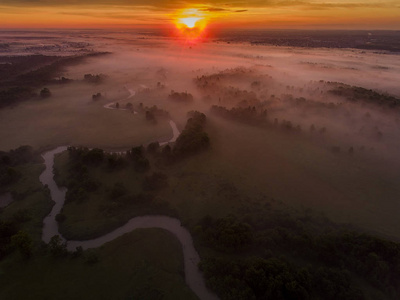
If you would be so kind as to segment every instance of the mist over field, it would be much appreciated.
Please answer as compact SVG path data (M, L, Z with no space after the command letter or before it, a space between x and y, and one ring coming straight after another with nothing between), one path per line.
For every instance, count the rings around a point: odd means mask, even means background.
M349 266L349 280L367 273L359 286L349 285L342 294L329 295L330 299L379 299L395 299L398 295L398 258L378 258L366 268L349 263L325 261L321 257L330 251L322 239L336 235L335 226L388 241L397 250L400 237L400 157L400 58L396 49L372 45L371 34L384 41L388 32L356 32L361 39L368 39L366 46L357 48L347 39L340 40L327 33L331 46L325 47L320 33L292 32L277 42L274 33L243 34L230 32L199 42L188 41L152 31L55 30L51 31L0 31L0 148L4 166L4 186L0 188L1 220L8 220L19 211L33 211L36 204L31 200L20 206L26 196L43 188L37 177L41 170L40 154L64 145L71 148L55 156L54 174L57 184L68 188L65 205L54 220L65 240L77 242L94 239L113 231L135 217L160 214L175 217L189 228L202 259L201 269L205 274L207 287L223 299L262 299L254 286L241 277L255 296L238 296L239 291L227 293L228 287L216 279L219 263L233 254L247 258L249 253L261 253L265 261L283 252L295 266L301 259L332 268ZM211 229L230 225L243 234L252 228L252 237L226 244L223 235ZM160 262L178 274L182 271L179 243L174 239L167 250L177 255L173 262ZM172 285L185 286L185 299L196 298L185 284L195 291L192 286L177 275ZM316 42L309 47L296 42L292 36L309 34ZM31 151L35 167L18 167L25 151ZM43 211L31 217L39 224L51 207L48 200L40 204ZM23 181L24 196L17 179L10 167L34 177ZM95 253L108 264L107 254L118 245L116 241ZM369 282L380 265L384 280L375 286ZM371 261L380 255L378 246L364 253ZM40 229L25 223L30 232L40 241ZM319 236L306 246L297 240L309 236ZM146 288L119 295L147 295ZM304 254L311 248L318 253L315 260ZM142 273L151 274L150 270L134 261ZM32 150L12 150L24 145L32 145ZM167 244L171 237L155 232ZM144 231L138 231L136 239L147 237ZM151 251L149 261L162 254ZM154 249L154 241L149 239L147 248ZM309 295L317 288L304 287ZM297 245L301 251L291 252Z

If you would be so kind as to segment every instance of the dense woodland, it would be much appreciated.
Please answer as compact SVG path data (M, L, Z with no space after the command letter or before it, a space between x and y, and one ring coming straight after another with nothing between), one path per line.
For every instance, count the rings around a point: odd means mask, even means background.
M213 105L210 110L210 112L218 116L231 120L237 121L248 124L261 126L264 125L268 125L267 110L263 109L261 112L254 107L256 106L244 108L240 107L235 107L231 109L227 109L226 107Z
M333 82L327 82L328 86L333 87L328 92L336 96L343 97L347 100L353 102L363 102L367 104L375 104L381 106L385 106L391 108L397 108L400 104L400 99L391 95L379 93L373 90L364 88L363 87L353 86L341 83Z
M185 92L177 92L172 90L170 94L168 95L168 99L175 102L182 103L189 103L193 102L193 98L192 94Z
M15 191L12 187L27 179L27 174L23 173L23 169L33 165L41 164L43 161L41 155L30 146L22 146L18 148L7 152L0 151L0 194L10 191L14 201L23 201L24 199L37 193L41 194L42 197L49 199L49 192L44 186L34 187L28 185ZM24 224L28 222L34 222L37 220L32 220L32 212L26 209L21 209L17 211L8 218L4 218L0 208L0 260L11 253L18 250L24 258L29 258L32 254L34 250L34 244L31 237L24 228Z
M21 174L16 168L21 165L29 163L39 163L43 161L39 153L33 150L33 148L29 146L22 146L18 148L8 152L0 151L0 193L2 190L2 188L5 188L9 185L16 182L20 178Z
M200 266L206 276L208 285L223 299L368 299L365 293L365 286L370 286L378 290L389 299L397 299L400 294L400 244L357 232L355 229L336 225L323 218L316 217L309 213L302 214L274 209L272 205L271 207L257 208L240 217L230 216L220 219L204 218L196 228L195 232L204 247L213 249L202 261Z

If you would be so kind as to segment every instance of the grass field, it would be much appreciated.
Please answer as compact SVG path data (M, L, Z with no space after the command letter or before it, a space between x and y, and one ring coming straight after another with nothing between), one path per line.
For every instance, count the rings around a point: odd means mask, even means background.
M198 299L185 284L183 269L183 256L180 243L173 235L160 229L142 229L136 230L98 248L90 251L98 257L99 262L89 265L85 260L88 251L84 252L83 257L77 258L60 258L38 255L28 261L23 260L16 254L0 262L0 298L5 300L30 299L139 299L143 300L164 299Z
M127 148L137 145L148 143L171 135L171 130L167 121L159 121L156 125L148 123L143 115L135 115L127 111L104 109L103 105L127 96L122 87L120 91L109 86L96 86L78 83L59 86L49 86L52 93L51 98L33 100L21 104L16 107L0 110L0 149L7 150L24 145L30 145L35 148L52 147L63 145L81 145L91 147L100 147L112 149ZM108 95L105 99L95 102L91 99L92 95L100 91Z

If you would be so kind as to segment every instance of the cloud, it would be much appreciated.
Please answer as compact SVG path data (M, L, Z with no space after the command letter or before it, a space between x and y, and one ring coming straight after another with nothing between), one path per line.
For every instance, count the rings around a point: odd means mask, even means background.
M206 7L208 8L203 8L199 9L199 11L206 12L235 12L237 13L246 12L249 10L245 9L236 9L236 10L224 8L218 7Z
M325 9L346 8L351 8L355 9L364 8L396 8L397 4L393 2L389 1L384 1L382 2L337 2L317 3L311 2L305 5L304 4L305 8L312 9Z
M207 12L218 12L231 11L231 10L223 8L217 7L210 7L206 8L202 8L198 10L200 11Z

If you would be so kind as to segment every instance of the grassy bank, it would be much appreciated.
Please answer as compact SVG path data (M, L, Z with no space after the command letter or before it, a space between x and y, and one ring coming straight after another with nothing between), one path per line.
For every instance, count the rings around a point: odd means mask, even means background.
M171 233L158 229L140 229L123 236L94 250L85 251L81 257L77 258L64 257L56 258L46 255L36 255L28 261L23 260L16 254L0 262L0 299L12 299L167 299L198 299L185 284L183 266L183 256L180 243ZM89 264L87 256L98 258L98 262Z

